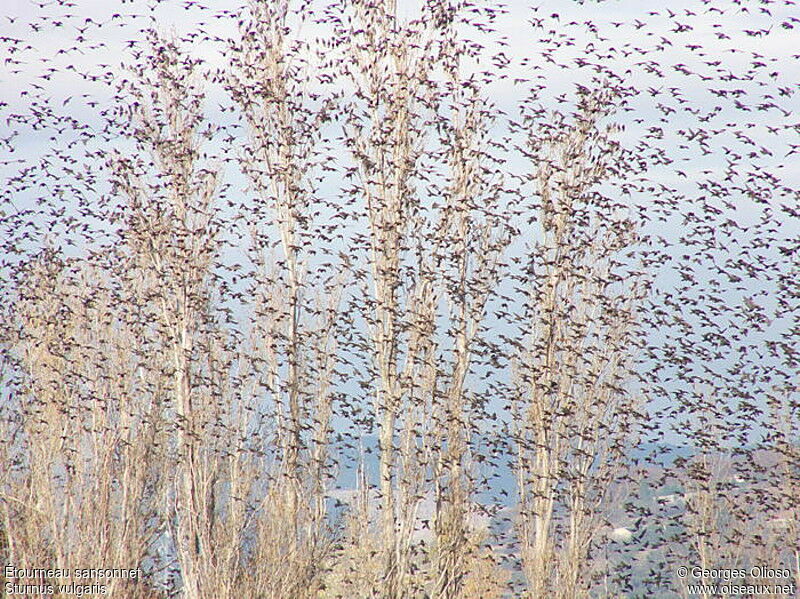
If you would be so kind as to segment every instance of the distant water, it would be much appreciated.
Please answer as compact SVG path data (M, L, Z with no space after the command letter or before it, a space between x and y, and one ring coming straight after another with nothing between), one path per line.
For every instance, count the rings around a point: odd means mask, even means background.
M342 449L333 488L343 490L351 490L357 487L358 465L363 461L368 484L378 487L379 457L379 445L376 435L365 435L360 442L361 448ZM512 468L507 462L498 464L485 460L476 467L477 486L478 490L475 498L479 503L500 505L504 507L515 505L517 488L515 475ZM644 462L656 467L667 468L672 467L679 458L685 459L694 454L694 448L665 443L644 443L630 449L627 455L632 462L640 464ZM482 443L484 447L488 444Z

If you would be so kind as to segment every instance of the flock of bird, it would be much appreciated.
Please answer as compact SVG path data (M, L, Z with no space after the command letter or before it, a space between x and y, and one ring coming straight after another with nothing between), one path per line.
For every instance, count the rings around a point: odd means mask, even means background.
M12 315L21 265L47 247L70 259L110 257L130 216L108 170L128 156L143 188L162 195L176 175L157 174L160 158L141 154L137 141L147 132L140 115L158 102L157 79L142 66L159 46L152 32L175 37L186 54L205 122L184 126L206 139L192 159L203 166L190 176L217 181L208 216L216 228L213 276L219 306L239 339L248 336L243 319L264 281L285 288L290 267L301 276L297 296L285 290L258 305L262 314L300 310L321 347L336 347L335 367L321 359L312 366L331 376L333 404L331 462L355 460L383 415L373 405L381 365L375 363L374 331L382 326L374 293L376 238L403 249L396 274L399 338L411 339L425 272L438 263L445 288L438 301L466 306L460 317L438 303L438 317L425 325L441 333L427 360L455 363L449 328L471 311L480 312L465 382L477 502L496 516L489 542L509 568L519 568L515 484L507 485L520 455L519 416L511 411L521 386L555 395L560 385L599 390L584 379L594 375L604 391L628 398L594 431L572 429L570 406L561 406L550 416L576 436L597 444L597 434L626 435L608 454L626 462L608 488L630 499L602 508L608 535L591 538L591 588L610 584L596 573L613 563L612 585L667 596L683 596L672 574L676 565L695 564L701 544L719 567L735 568L749 557L783 567L800 542L798 360L800 221L800 101L800 10L792 0L688 0L663 8L640 2L550 2L537 7L433 0L419 4L464 38L455 69L434 55L456 41L435 38L436 26L414 20L416 2L293 2L287 25L267 24L290 54L292 65L274 72L297 78L291 85L264 71L249 16L269 0L252 0L249 10L209 1L134 0L100 4L55 0L13 3L0 9L0 178L0 275L4 308ZM483 288L457 289L456 262L437 228L445 197L455 182L447 177L447 138L457 107L470 93L478 98L473 190L472 263L462 265ZM405 83L421 95L407 115L379 94L362 96L390 80L390 71L359 80L371 63L396 51L360 28L358 16L389 7L406 19L410 38L426 50ZM389 219L370 230L368 217L387 166L412 173L403 192L415 198L402 223ZM554 298L569 292L555 274L564 271L563 280L586 293L604 319L571 329L568 297L549 313L535 313L552 279ZM270 132L295 136L285 147L253 134L252 102L290 88L296 115L270 115ZM593 346L617 320L630 319L624 380L607 379L606 346ZM550 350L530 324L566 330L559 342L582 356L526 371L519 363ZM543 222L548 194L575 194L577 213ZM390 119L401 113L420 130L408 139L403 168L397 166L400 136ZM557 253L542 244L548 231L561 231L560 218L574 227ZM287 174L263 159L290 159L305 189L282 183ZM271 202L279 192L294 198L284 213ZM579 442L570 460L594 459ZM411 361L411 342L392 359ZM458 70L460 93L446 86ZM573 189L558 178L566 173L579 182ZM787 528L769 528L779 514ZM391 156L369 153L369 142ZM617 296L636 294L632 307ZM485 223L496 237L479 237ZM582 264L588 255L606 266ZM494 272L479 259L497 260Z

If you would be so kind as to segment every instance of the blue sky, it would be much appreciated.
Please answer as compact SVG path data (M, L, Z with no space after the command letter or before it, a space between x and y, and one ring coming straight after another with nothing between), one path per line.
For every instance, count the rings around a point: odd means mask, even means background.
M739 385L762 386L754 379L777 367L775 356L757 354L772 341L789 341L790 327L797 326L796 314L774 315L783 296L779 286L797 274L797 262L779 252L800 238L800 223L783 206L797 206L800 172L796 147L800 142L800 55L800 12L792 2L675 2L663 7L649 2L612 0L604 2L510 2L506 13L498 12L489 34L468 33L472 40L502 54L509 65L504 78L487 85L483 92L513 119L519 102L531 85L544 85L536 100L548 109L571 110L576 84L591 86L598 69L618 74L622 85L640 90L610 119L625 126L618 139L625 147L634 148L645 138L650 152L661 151L671 162L651 165L631 180L614 182L604 191L621 195L630 206L649 210L668 197L673 203L663 218L646 222L643 232L671 246L667 253L674 258L653 269L658 290L675 293L688 328L668 327L654 333L653 339L672 348L691 338L699 349L711 318L722 332L731 327L742 334L721 359L703 362L690 346L681 348L697 360L697 382L671 381L671 390L686 385L688 393L731 393ZM112 107L111 88L128 74L121 67L142 38L140 30L155 24L159 30L184 37L200 30L224 39L235 35L236 2L214 2L167 2L78 0L72 3L7 0L0 11L0 48L5 59L0 68L0 178L9 181L2 196L5 211L44 210L24 217L33 225L46 221L53 206L72 210L89 182L101 195L106 182L80 179L95 171L69 165L69 157L114 146L125 147L121 140L103 141L91 133L102 126L104 111ZM224 65L218 45L193 38L184 47L213 69ZM228 102L221 89L209 84L207 108L211 122L228 124L231 115L221 110ZM769 312L771 323L759 330L745 308L752 302ZM87 144L69 147L74 122L86 127ZM306 39L325 34L325 27L307 22L302 30ZM476 65L465 61L465 69L497 71L489 56ZM742 361L754 376L724 374L736 361ZM34 114L45 115L41 130L20 121ZM526 162L512 155L507 165L518 173L526 171ZM399 1L400 15L415 15L416 3ZM331 198L339 192L335 178L319 190ZM714 270L727 262L736 282ZM240 187L243 180L228 169L229 183ZM639 190L624 196L625 183L637 183ZM36 205L36 197L51 196L44 208ZM21 169L27 173L24 183L13 183ZM739 260L764 267L750 272ZM697 282L686 285L682 275L690 272ZM733 221L742 229L726 228L725 221ZM675 399L670 395L662 399L665 408ZM524 244L516 244L514 251L525 252ZM80 246L65 251L80 253ZM686 224L689 213L697 218Z

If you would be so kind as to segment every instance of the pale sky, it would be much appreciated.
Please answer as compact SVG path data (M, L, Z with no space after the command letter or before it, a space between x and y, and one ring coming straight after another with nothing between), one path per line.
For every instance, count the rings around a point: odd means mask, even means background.
M701 195L720 206L709 190L720 184L729 192L712 228L728 218L751 229L729 239L751 244L766 234L765 215L776 223L766 246L746 251L745 261L777 259L777 246L800 238L798 217L781 216L781 205L797 205L800 149L800 23L798 6L791 2L691 1L656 3L638 1L558 2L510 2L507 14L497 13L492 34L470 34L473 40L501 52L509 65L505 78L489 86L484 93L513 118L527 84L514 84L517 78L545 86L538 99L545 107L569 110L576 84L592 85L593 63L624 77L622 84L642 90L612 119L625 125L619 141L631 149L644 137L652 148L663 150L673 160L641 174L657 191L633 194L630 203L647 207L660 198L659 186L668 187L687 212L696 209ZM155 23L160 31L183 37L202 30L224 40L236 34L236 2L135 1L77 0L73 2L6 0L0 10L0 163L0 178L8 180L32 165L66 182L72 175L40 161L61 147L69 156L70 118L91 128L101 125L103 111L112 107L109 85L126 76L119 63L131 60L130 50L142 40L141 30ZM691 266L703 284L683 291L703 304L704 272L711 280L715 261L735 256L739 249L721 246L702 255L680 240L685 233L678 210L663 222L652 221L649 232L677 245L672 253L699 259ZM742 281L711 290L731 303L730 319L743 318L739 308L746 298L773 310L777 281L753 273ZM184 46L213 69L224 65L217 45L195 38ZM231 118L219 108L228 103L221 90L209 85L208 116L222 125ZM666 290L679 285L686 264L679 261L658 271L659 285ZM752 331L744 345L787 336L790 322L778 320L765 332ZM41 187L17 193L6 185L4 201L10 199L16 211L31 207ZM42 114L46 127L38 130L20 121L34 114ZM307 38L326 34L323 26L306 23L302 31ZM405 17L415 14L415 3L398 1L398 12ZM703 332L702 316L690 313L684 317L693 321L698 335ZM474 68L497 71L490 58ZM522 160L511 159L511 169L526 169ZM725 181L732 163L737 175ZM758 202L746 197L750 192L762 197ZM589 48L602 57L593 59ZM49 138L59 129L55 143Z

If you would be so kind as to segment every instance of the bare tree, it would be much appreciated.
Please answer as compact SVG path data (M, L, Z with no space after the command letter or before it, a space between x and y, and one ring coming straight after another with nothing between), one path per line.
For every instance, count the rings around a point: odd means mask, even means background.
M530 129L528 154L537 168L530 177L537 189L539 236L533 241L526 282L529 286L527 338L517 354L517 389L513 404L517 453L516 471L520 505L521 556L531 597L588 597L591 569L590 550L601 527L605 494L621 467L622 449L637 410L628 387L632 380L636 325L636 301L642 292L635 265L625 264L625 253L636 241L635 226L623 209L594 190L605 178L614 176L619 154L610 129L603 130L598 122L609 112L610 97L588 92L581 96L574 123L556 117L551 124Z
M130 157L119 157L114 165L116 189L127 200L127 223L122 233L130 251L129 270L125 278L131 293L131 301L153 320L154 347L166 361L153 375L160 378L168 393L168 404L163 407L174 435L168 456L175 461L174 486L167 500L172 504L164 515L181 569L181 583L185 597L200 598L221 590L215 555L217 504L222 465L215 450L221 413L216 394L224 385L225 371L215 347L220 343L211 312L211 272L218 248L216 211L217 173L213 166L202 163L203 94L198 87L196 62L182 54L175 43L151 35L151 49L136 73L138 81L132 89L137 153Z
M268 583L270 597L315 596L329 544L325 498L330 472L329 431L331 426L334 371L337 362L334 326L338 316L343 276L320 262L327 249L315 236L325 234L316 228L321 203L314 193L314 177L320 161L315 155L332 101L307 90L316 50L297 36L296 30L302 22L303 8L293 8L289 2L252 1L247 18L240 23L240 36L230 49L231 70L219 76L241 114L247 137L237 159L256 199L245 211L251 242L249 258L254 267L248 292L255 299L251 325L255 351L253 370L258 374L259 386L270 399L279 452L271 473L269 497L274 504L267 512L273 520L286 519L284 525L271 522L262 529L261 545L267 553L269 546L288 543L286 553L260 554L257 559ZM277 256L272 250L276 245L281 249Z
M25 266L16 308L16 335L12 346L25 379L16 396L20 418L15 422L4 421L4 462L2 516L7 541L6 556L11 564L47 564L62 569L98 567L97 563L142 566L159 535L159 509L165 498L168 476L163 460L167 439L158 405L158 393L148 393L148 382L140 377L144 366L135 351L135 330L115 314L120 299L103 270L95 265L59 259L52 251L46 251ZM121 579L108 581L107 591L133 597L150 597L150 590ZM70 583L67 576L52 583Z
M433 3L424 7L421 18L403 22L392 3L357 2L352 5L351 27L341 33L351 59L345 71L355 89L355 101L345 110L345 138L354 158L353 189L364 201L369 232L365 245L371 288L365 306L376 375L375 415L378 423L380 448L381 542L385 544L384 569L380 597L409 597L423 590L415 590L413 538L416 508L430 488L426 473L432 475L435 501L433 578L426 592L433 597L461 597L471 548L468 525L472 488L469 455L472 409L464 393L475 338L498 272L498 259L509 238L501 226L498 190L484 153L490 112L478 92L479 81L462 79L459 55L469 49L455 37L460 7ZM447 179L437 184L437 164L447 170ZM434 127L442 132L439 140L428 131ZM441 308L447 308L442 325Z

